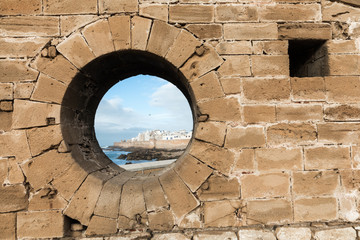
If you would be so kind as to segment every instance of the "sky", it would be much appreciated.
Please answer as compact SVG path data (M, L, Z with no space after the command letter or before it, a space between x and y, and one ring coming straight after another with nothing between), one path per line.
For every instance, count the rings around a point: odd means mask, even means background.
M100 103L96 112L95 119L95 133L100 146L110 146L114 142L131 138L137 136L139 132L158 129L171 131L182 130L186 130L191 131L193 127L192 113L189 105L185 97L178 88L171 83L158 77L146 75L138 75L124 80L116 84L105 94Z

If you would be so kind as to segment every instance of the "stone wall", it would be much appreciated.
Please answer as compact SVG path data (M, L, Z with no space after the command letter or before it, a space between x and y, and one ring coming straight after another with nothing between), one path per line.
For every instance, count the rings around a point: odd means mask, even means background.
M94 0L8 0L0 2L0 179L0 239L65 238L97 237L105 239L356 239L359 234L360 128L360 10L358 0L329 1L325 0ZM192 108L195 124L193 138L184 154L172 165L158 172L140 174L126 171L112 163L102 152L96 140L93 125L96 108L105 92L118 81L141 73L156 75L172 82L185 94Z

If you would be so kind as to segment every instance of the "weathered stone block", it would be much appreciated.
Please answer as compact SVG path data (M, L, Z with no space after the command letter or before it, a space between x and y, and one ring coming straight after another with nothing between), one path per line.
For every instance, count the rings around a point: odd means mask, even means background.
M273 5L265 5L259 9L259 17L260 21L321 21L321 5L319 4L279 4Z
M291 82L292 94L293 100L298 101L324 101L325 99L325 83L324 78L320 77L312 77L310 78L291 78Z
M0 213L12 212L22 210L27 208L28 204L28 197L29 197L26 189L24 185L22 184L17 184L19 185L0 186L0 203L1 201L0 209Z
M240 93L241 91L241 79L238 77L222 77L224 78L220 78L220 80L223 90L225 94L233 94Z
M251 76L250 65L250 60L249 56L227 56L226 58L225 56L225 61L220 67L217 72L222 76L230 76L234 75L239 76Z
M239 239L242 240L250 240L258 238L265 240L274 240L276 239L273 233L269 231L265 230L241 230L237 233L239 234Z
M66 90L66 85L43 74L40 74L34 90L32 94L31 99L32 100L44 102L55 103L61 104Z
M269 101L273 102L274 101L287 101L290 97L290 83L288 78L259 79L255 79L249 78L251 79L243 79L243 88L245 100L252 102L257 102L255 103L263 102L268 103Z
M355 53L359 53L359 50L356 45L356 41L354 40L328 40L326 43L327 50L329 54L338 54L349 53L347 54Z
M142 185L143 190L145 203L147 212L151 212L159 210L168 208L169 204L165 198L164 193L159 181L158 177L148 177L143 183L143 187ZM164 213L164 217L168 215L168 213ZM157 219L160 216L152 216Z
M243 107L244 121L251 124L251 123L270 122L275 122L276 118L275 105L245 105Z
M16 238L16 213L7 213L5 214L0 214L0 230L1 234L0 239L9 240L15 240Z
M30 15L37 14L41 13L41 8L42 2L39 0L31 0L24 3L25 2L20 2L16 0L8 0L10 1L5 1L0 3L0 14L3 15L17 15L21 14L24 15Z
M1 157L14 156L16 157L16 161L20 163L21 162L30 158L31 156L25 131L10 131L12 132L8 132L0 134L0 155Z
M35 70L31 69L26 66L26 62L21 60L1 60L0 63L0 82L16 82L26 80L36 80L38 74Z
M276 116L278 121L321 121L323 118L323 109L322 105L312 105L306 104L300 105L296 104L298 105L279 105L276 107L276 111L277 115Z
M350 147L319 147L317 148L311 148L305 149L305 170L326 169L338 169L351 168Z
M322 230L315 232L315 239L320 240L328 240L332 239L343 240L354 240L357 238L357 234L355 229L351 227L347 227L347 228L334 229Z
M28 210L32 211L47 210L62 210L66 207L68 202L58 195L56 190L49 186L44 188L37 192L32 195L30 199L29 204Z
M288 41L253 41L253 53L259 55L287 55L288 53Z
M115 50L128 49L130 48L131 43L131 39L130 34L131 36L131 29L130 31L131 26L130 21L130 17L128 16L113 16L108 19L108 21L109 25L115 49Z
M87 43L96 57L100 56L107 53L112 52L115 50L111 31L110 33L110 28L109 24L107 20L100 20L96 22L86 26L83 30L82 33L85 38Z
M302 170L302 153L301 149L276 148L278 149L255 149L255 155L257 160L258 166L258 170L262 171L271 170Z
M347 144L355 144L359 143L360 131L360 124L356 123L325 123L323 124L318 124L318 138L320 142L335 144L340 144L338 143Z
M251 56L252 68L252 72L254 76L269 76L280 75L284 75L288 76L289 74L289 57L286 55L254 55L256 56Z
M215 144L215 145L222 146L224 143L225 136L226 130L226 126L224 123L218 122L200 122L196 130L195 138L204 141Z
M335 105L325 105L324 112L325 116L324 117L325 120L330 121L345 121L343 122L350 121L360 121L360 106L358 105L353 104L341 105L333 104Z
M279 38L282 39L323 39L327 40L332 38L332 33L331 26L332 25L323 23L319 24L311 23L286 23L288 24L283 24L279 25Z
M202 114L208 114L209 116L209 120L218 121L241 121L240 106L238 99L229 97L230 98L219 98L206 101L202 102L199 102L198 105Z
M180 219L193 210L200 204L196 198L187 187L184 183L179 177L173 170L169 170L169 171L163 174L159 178L160 182L166 195L168 201L170 205L170 209L173 213L176 218Z
M215 175L211 175L206 181L200 188L197 192L198 197L199 195L199 200L204 201L212 201L230 199L239 199L240 197L240 185L237 179L236 178L230 179L224 178L226 177Z
M149 216L149 226L151 229L163 231L167 231L171 230L174 226L174 218L171 211L169 210L162 210L164 211L149 213L148 218Z
M335 198L313 198L309 199L301 199L295 200L294 205L294 219L296 222L307 221L319 221L323 220L328 221L335 220L337 216L337 202Z
M350 21L357 21L357 20L360 15L360 9L356 8L336 2L325 2L327 3L323 5L323 9L322 13L323 17L323 21L345 21L343 22Z
M17 37L20 36L35 36L40 37L55 36L59 36L60 32L59 29L59 17L35 16L16 16L12 17L4 17L0 18L0 35L8 37L13 36Z
M62 15L64 16L60 16L60 21L61 35L63 36L67 36L71 34L73 32L89 23L94 21L99 18L97 15Z
M138 1L134 0L121 0L117 1L107 0L100 0L99 3L99 11L102 13L110 13L129 12L137 12L138 10Z
M190 84L194 92L195 96L197 102L208 99L215 98L223 97L224 95L218 77L214 71L211 72L191 82Z
M290 176L286 173L266 173L268 174L252 175L243 175L240 180L241 184L241 194L242 198L257 198L272 197L270 198L289 196L290 194Z
M186 237L184 234L180 233L157 233L159 234L154 234L153 239L156 240L165 240L169 239L180 240L190 240L190 238Z
M214 20L214 6L210 5L201 5L182 4L178 5L170 5L169 8L169 22L190 23L196 23L213 22Z
M222 41L224 42L220 42L216 47L216 51L221 55L221 54L225 55L229 55L248 54L252 54L252 46L250 41L230 41L232 42Z
M0 131L2 131L7 132L11 130L12 120L12 112L6 112L0 111L0 120L1 118L0 125Z
M200 39L220 39L222 36L222 25L220 24L189 24L186 28Z
M14 98L23 99L29 99L32 93L35 86L35 84L31 82L23 82L25 83L18 82L20 83L16 83L14 87Z
M277 24L271 23L238 23L234 24L224 24L224 38L227 40L256 40L277 39L278 37L278 31Z
M34 128L27 130L27 136L29 144L30 150L33 156L39 155L42 152L49 149L51 147L60 144L62 137L61 130L59 125L52 125L54 126L50 126L41 128Z
M242 173L250 170L251 171L255 170L255 156L254 149L242 149L235 163L235 165L233 169L233 173L238 174L238 173Z
M203 207L204 217L204 221L205 227L229 227L242 226L244 223L243 214L242 212L244 207L242 201L236 200L224 200L222 201L216 201L204 202Z
M212 172L210 168L193 157L189 155L187 155L182 158L177 160L176 164L174 168L175 171L189 188L193 192L195 192L205 181Z
M258 8L254 5L231 5L225 4L227 5L217 5L215 11L215 22L254 22L258 21L258 11L257 13Z
M278 239L279 240L310 240L312 234L310 228L300 227L297 228L293 227L280 227L276 229L276 235Z
M0 40L0 45L2 46L0 50L0 56L3 57L34 57L49 40L48 38L41 38L29 39L23 38L25 39L19 38L3 38L1 39ZM1 5L0 8L1 10Z
M0 101L0 111L7 112L12 112L13 110L13 101Z
M44 3L44 10L43 10L45 14L53 15L58 14L76 14L93 13L97 13L97 1L95 0L82 0L78 1L70 0L61 1L53 0L45 0Z
M152 23L152 20L135 16L131 20L131 47L132 49L145 50L147 45L148 38L150 31Z
M136 219L136 215L140 215L146 211L142 185L142 181L130 180L123 186L120 201L119 215L124 216L130 219Z
M314 197L312 196L330 195L334 193L339 184L339 176L336 172L330 171L312 171L310 172L298 172L294 173L293 178L293 191L295 195L305 196Z
M265 146L266 141L265 137L264 128L262 127L253 127L247 126L249 127L236 127L238 128L229 127L227 128L227 132L225 140L225 147L228 148L249 148L260 147Z
M208 232L199 233L195 234L193 239L196 240L213 240L222 239L233 240L237 240L237 237L235 233L233 232L224 232L213 231L206 233Z
M64 216L60 211L44 211L40 212L21 212L17 214L17 238L60 238L65 236L65 230L66 224Z
M139 15L147 17L164 21L167 21L168 19L168 5L162 4L149 4L145 3L139 5Z
M329 71L329 75L342 75L346 76L351 75L359 75L360 73L360 55L349 55L345 54L347 55L329 55L328 58Z
M285 144L283 145L293 144L297 145L306 144L314 142L317 138L317 134L315 126L308 124L304 124L296 123L292 124L281 123L274 125L270 126L267 130L267 140L269 144L274 145L278 145Z
M13 100L14 96L13 97L13 93L14 89L13 91L14 85L11 83L0 83L0 100Z
M113 234L117 233L117 223L116 219L107 218L98 216L93 216L90 221L89 225L85 233L86 236L101 235Z

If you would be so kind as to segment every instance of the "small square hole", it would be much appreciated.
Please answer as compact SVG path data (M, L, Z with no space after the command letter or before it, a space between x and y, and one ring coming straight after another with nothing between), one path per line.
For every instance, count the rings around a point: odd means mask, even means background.
M288 52L290 60L290 77L312 77L323 76L327 75L328 71L328 60L327 55L326 41L322 40L290 40Z

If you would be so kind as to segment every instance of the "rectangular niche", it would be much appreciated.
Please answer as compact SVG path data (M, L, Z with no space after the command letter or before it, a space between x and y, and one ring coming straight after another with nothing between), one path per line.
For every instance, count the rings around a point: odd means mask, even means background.
M288 51L290 62L290 77L315 77L324 76L328 75L328 54L325 40L315 40L307 39L305 40L289 40L289 47Z

